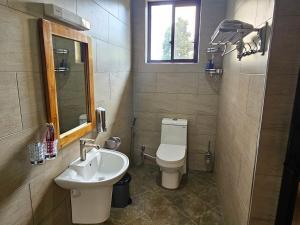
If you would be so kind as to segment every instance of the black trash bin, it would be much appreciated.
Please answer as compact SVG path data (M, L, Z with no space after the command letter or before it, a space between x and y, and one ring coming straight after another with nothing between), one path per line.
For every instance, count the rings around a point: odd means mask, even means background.
M112 207L117 208L123 208L132 203L132 201L130 197L129 186L131 179L131 175L128 173L126 173L121 179L120 181L115 184L114 184L113 188L112 199Z

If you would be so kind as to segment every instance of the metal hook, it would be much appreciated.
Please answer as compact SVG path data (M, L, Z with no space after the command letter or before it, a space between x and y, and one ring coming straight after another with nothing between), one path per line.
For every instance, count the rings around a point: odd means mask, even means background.
M253 42L255 46L255 50L253 50L255 54L256 53L258 52L258 47L257 43L253 40L252 42Z

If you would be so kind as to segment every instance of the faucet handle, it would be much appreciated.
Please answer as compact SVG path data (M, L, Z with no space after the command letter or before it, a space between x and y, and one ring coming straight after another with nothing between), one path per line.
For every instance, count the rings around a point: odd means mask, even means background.
M82 138L80 138L80 143L93 143L96 141L94 139Z

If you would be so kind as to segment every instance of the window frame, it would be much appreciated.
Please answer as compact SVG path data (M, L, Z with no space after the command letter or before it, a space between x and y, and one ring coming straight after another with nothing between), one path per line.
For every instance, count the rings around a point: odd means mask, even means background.
M201 0L165 0L163 1L149 1L148 4L148 19L147 23L148 27L147 40L147 63L198 63L199 40L200 24L200 12ZM169 60L151 60L151 33L152 11L152 6L158 6L160 5L172 5L172 16L171 35L171 39L170 43L171 45L171 59ZM179 6L193 6L195 5L196 7L195 25L194 48L194 54L193 59L175 59L174 57L175 41L175 8Z

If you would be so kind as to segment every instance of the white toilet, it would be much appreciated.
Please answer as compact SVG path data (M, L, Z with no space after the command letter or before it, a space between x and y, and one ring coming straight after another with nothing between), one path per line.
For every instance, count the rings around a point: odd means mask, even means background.
M161 143L156 153L156 161L160 168L162 175L162 186L169 189L174 189L178 188L182 177L186 172L187 143L187 120L183 119L176 119L164 118L162 121L161 139Z

